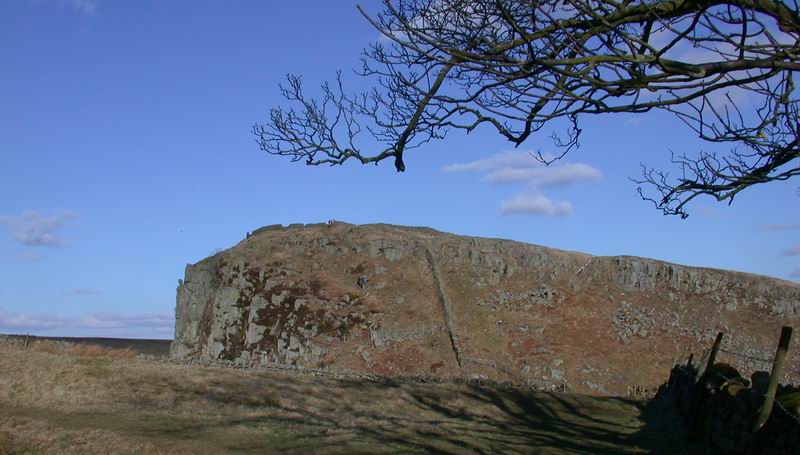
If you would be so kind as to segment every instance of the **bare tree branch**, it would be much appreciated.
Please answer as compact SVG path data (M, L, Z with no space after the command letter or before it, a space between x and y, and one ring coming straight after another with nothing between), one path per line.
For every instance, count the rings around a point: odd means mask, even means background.
M346 95L339 73L334 84L324 84L319 99L305 96L299 76L288 76L281 93L294 108L273 107L267 121L252 128L263 151L313 165L338 165L352 159L367 164L393 158L397 171L404 171L407 152L458 129L468 133L485 124L517 146L548 125L565 129L565 134L551 134L557 152L537 155L545 163L579 146L582 116L612 113L643 113L656 109L673 113L706 142L731 145L728 154L706 153L672 155L678 177L644 166L638 192L665 213L687 217L686 204L702 194L727 202L749 186L791 178L800 174L800 145L798 141L798 97L793 77L800 68L800 19L797 1L755 0L383 0L383 11L373 16L358 8L385 38L365 49L359 74L372 81L372 90Z

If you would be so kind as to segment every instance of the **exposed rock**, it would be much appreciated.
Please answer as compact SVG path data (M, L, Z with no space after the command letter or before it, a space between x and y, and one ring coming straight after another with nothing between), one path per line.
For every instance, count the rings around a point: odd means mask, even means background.
M449 235L429 229L380 225L356 226L339 222L332 225L275 225L257 229L238 245L187 267L177 290L175 337L171 351L174 358L209 363L313 369L321 366L386 375L430 376L465 380L475 375L497 381L508 381L550 390L572 384L584 393L622 393L633 385L655 385L663 380L664 366L674 357L708 348L718 331L726 331L725 349L743 355L725 359L746 373L765 368L761 359L772 358L777 327L800 323L800 284L743 273L683 266L629 256L597 257L511 241ZM785 368L787 379L800 380L800 356L791 356ZM582 366L590 364L604 366L588 372Z
M606 394L607 392L603 384L600 384L588 381L584 381L584 384L588 390L601 394Z
M528 327L528 332L532 335L537 336L541 336L544 332L546 327L542 326L533 326L529 328Z
M636 307L627 302L622 301L621 308L610 316L615 328L623 341L626 341L634 337L645 338L656 333L657 322L653 314L653 309L646 307Z
M516 293L512 293L505 290L498 290L488 299L477 298L476 303L480 306L488 308L492 310L529 310L536 306L548 309L563 300L563 296L558 296L555 290L546 285L542 285L532 289Z
M441 331L440 327L428 327L426 328L414 328L394 330L370 330L370 337L375 348L379 349L393 343L411 341L417 341L428 338Z

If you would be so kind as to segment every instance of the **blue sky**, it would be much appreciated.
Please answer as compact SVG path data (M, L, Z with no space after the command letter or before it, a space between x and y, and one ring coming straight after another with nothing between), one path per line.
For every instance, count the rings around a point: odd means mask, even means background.
M203 1L191 2L80 0L0 0L0 200L0 333L171 338L176 284L186 265L242 240L246 232L270 223L322 222L332 218L355 223L381 222L425 226L460 234L505 238L600 255L637 255L685 264L738 270L800 280L800 214L796 180L768 185L742 192L731 206L702 199L691 206L688 220L664 216L636 196L636 185L627 179L638 176L640 162L667 168L670 150L692 152L704 147L677 119L661 113L585 118L581 147L552 168L542 169L528 160L525 150L549 149L547 134L532 138L517 151L487 129L466 136L458 133L406 156L407 172L398 175L390 162L377 166L308 167L260 152L250 132L251 124L265 120L268 108L281 103L277 87L286 73L303 74L310 90L344 69L345 81L358 89L360 83L349 71L357 65L360 49L379 37L350 1L242 2ZM376 1L363 1L365 8L375 11Z

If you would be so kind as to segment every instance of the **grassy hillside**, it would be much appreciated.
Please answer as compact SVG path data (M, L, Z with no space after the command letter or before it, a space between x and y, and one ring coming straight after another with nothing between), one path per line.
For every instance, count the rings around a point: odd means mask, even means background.
M27 347L0 343L0 454L49 453L460 453L643 453L668 449L665 453L675 453L680 439L669 415L639 400L503 390L460 384L430 384L342 380L297 374L203 368L146 361L133 357L130 350L65 346L38 340Z

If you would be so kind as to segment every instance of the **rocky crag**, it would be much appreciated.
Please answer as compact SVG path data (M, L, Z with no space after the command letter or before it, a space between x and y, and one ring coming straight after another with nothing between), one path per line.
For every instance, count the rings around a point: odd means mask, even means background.
M684 266L630 256L598 257L505 240L456 236L425 228L337 223L308 225L270 226L256 230L236 246L188 267L177 289L175 338L170 352L175 359L205 362L231 362L252 367L275 366L302 369L330 368L394 377L429 377L435 379L485 379L511 382L541 389L560 388L598 394L622 394L631 386L661 384L672 366L672 359L707 348L719 330L727 333L721 358L746 373L768 368L781 325L796 325L800 319L800 284L738 272ZM785 382L800 382L800 355L789 355Z

